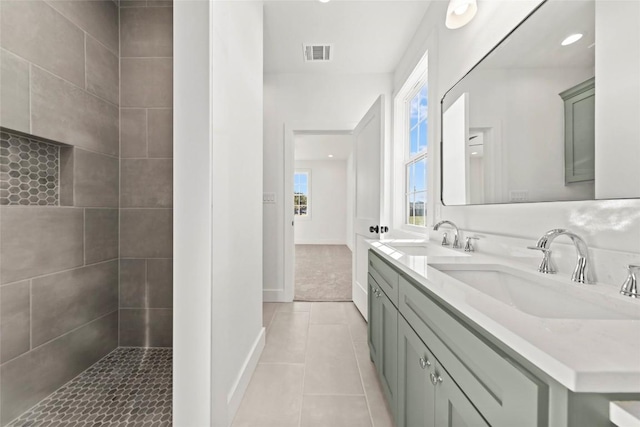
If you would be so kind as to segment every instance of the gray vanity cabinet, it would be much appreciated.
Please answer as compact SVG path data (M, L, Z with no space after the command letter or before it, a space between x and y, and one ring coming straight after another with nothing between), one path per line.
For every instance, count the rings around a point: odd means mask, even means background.
M395 412L397 383L397 374L398 364L397 360L398 342L398 310L387 296L380 285L370 274L368 280L368 302L369 318L368 337L371 359L375 364L385 396L393 412Z
M592 78L561 93L560 97L564 100L565 118L565 184L577 182L595 180L595 78Z
M372 251L369 254L369 341L372 360L375 364L387 399L393 410L398 427L488 426L501 427L539 427L545 425L547 389L539 380L510 359L438 301L436 297L428 294L421 285L401 274ZM386 288L397 292L397 308L385 292ZM385 278L397 284L391 287ZM380 275L380 270L385 271L385 277Z
M413 427L418 426L435 427L435 388L431 382L430 375L434 373L436 359L404 319L401 317L399 321L398 346L398 380L397 427Z

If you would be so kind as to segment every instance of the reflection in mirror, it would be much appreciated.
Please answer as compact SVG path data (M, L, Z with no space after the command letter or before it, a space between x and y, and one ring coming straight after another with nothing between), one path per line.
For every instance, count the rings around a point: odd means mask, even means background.
M542 5L446 94L442 101L442 194L445 205L453 205L594 199L595 195L595 117L595 1L548 1Z

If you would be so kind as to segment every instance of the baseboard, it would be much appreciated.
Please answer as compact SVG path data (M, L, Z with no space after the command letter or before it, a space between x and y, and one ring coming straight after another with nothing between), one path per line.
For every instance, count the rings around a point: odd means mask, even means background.
M304 239L302 240L296 240L295 243L297 245L347 245L346 240L342 239Z
M263 292L263 302L291 302L289 301L291 300L287 301L284 290L264 289Z
M353 301L356 306L363 316L365 320L368 320L368 305L367 292L358 282L354 282L352 293Z
M227 404L229 419L228 425L231 425L254 372L257 366L260 357L265 345L265 328L262 327L242 367L240 372L228 394L227 399Z

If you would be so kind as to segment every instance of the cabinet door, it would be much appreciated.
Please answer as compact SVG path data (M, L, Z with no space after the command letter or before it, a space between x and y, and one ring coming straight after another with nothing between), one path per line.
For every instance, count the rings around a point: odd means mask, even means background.
M376 283L371 276L368 276L368 309L368 341L370 353L370 357L373 363L377 366L379 365L381 350L381 329L382 325L381 306L382 304L380 300L377 296L380 291Z
M445 425L435 424L435 388L431 382L430 375L434 370L435 358L405 320L400 315L398 333L398 385L396 413L396 422L398 427L440 427Z
M443 368L438 364L435 369L433 380L436 382L435 403L435 425L439 427L489 427L489 425L467 398L457 385Z
M380 305L380 314L381 318L380 327L380 354L379 363L377 367L381 381L383 390L393 412L395 413L397 400L397 380L398 358L398 313L397 309L382 290L377 295Z

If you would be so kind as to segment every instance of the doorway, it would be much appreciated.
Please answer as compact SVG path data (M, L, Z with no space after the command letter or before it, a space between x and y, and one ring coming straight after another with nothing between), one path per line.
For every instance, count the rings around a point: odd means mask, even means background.
M340 131L325 131L320 133L308 132L295 132L293 138L294 159L293 178L294 264L293 299L297 301L352 301L352 237L354 184L352 164L353 160L353 137L350 132Z

